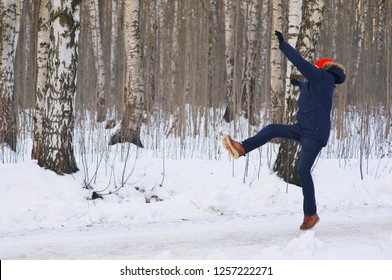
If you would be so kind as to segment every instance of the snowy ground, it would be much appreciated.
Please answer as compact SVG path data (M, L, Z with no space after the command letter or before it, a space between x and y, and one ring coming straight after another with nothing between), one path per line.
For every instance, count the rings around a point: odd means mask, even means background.
M74 175L58 176L52 172L39 168L36 162L27 160L17 163L0 164L0 259L221 259L376 259L392 259L392 162L388 159L366 161L364 167L365 178L361 181L358 160L342 160L320 158L314 171L319 216L321 220L314 230L303 232L297 230L302 221L302 196L300 188L286 184L272 173L267 165L267 159L256 152L250 157L248 174L244 183L245 157L233 163L224 153L219 159L163 159L145 150L136 161L129 159L123 176L124 161L119 157L100 165L95 179L91 183L95 191L102 190L104 194L114 190L114 179L118 185L122 177L130 177L126 185L114 194L104 195L104 199L90 200L92 191L83 187L83 182L87 177L80 159L79 167L83 170ZM89 168L89 179L93 178L94 168Z

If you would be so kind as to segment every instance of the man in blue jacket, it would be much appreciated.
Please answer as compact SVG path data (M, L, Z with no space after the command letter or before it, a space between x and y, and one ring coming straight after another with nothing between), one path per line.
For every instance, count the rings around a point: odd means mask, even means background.
M271 124L259 131L256 135L245 140L240 143L233 140L227 135L223 135L222 143L232 157L236 159L263 145L274 138L282 138L300 142L301 146L301 150L298 167L297 171L300 179L304 199L303 203L304 219L300 229L305 230L311 229L319 220L317 213L314 185L311 174L311 169L318 155L323 147L326 146L329 137L331 125L330 116L332 105L332 98L335 85L343 83L346 77L344 67L329 58L324 58L319 60L314 64L307 61L291 46L285 41L281 32L275 30L275 34L279 41L279 48L307 80L303 82L293 79L290 82L295 86L300 86L300 95L298 101L298 111L296 116L297 122L291 125L277 124Z

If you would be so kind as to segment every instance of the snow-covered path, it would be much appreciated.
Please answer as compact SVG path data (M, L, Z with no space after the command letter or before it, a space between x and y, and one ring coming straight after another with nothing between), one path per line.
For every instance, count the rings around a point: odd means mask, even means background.
M370 209L355 209L333 212L320 212L321 221L314 230L301 233L298 229L302 217L298 214L284 214L268 216L219 216L209 219L188 220L130 224L110 224L81 227L65 227L58 229L46 229L27 232L9 232L0 236L0 259L7 259L392 259L392 208L374 208Z

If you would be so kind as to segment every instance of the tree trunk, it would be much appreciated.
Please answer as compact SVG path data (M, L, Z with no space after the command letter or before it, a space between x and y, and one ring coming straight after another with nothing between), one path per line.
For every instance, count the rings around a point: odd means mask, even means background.
M296 46L300 27L302 18L302 8L303 0L294 0L289 2L289 14L288 25L289 23L288 30L287 41L291 46ZM290 92L290 87L291 85L290 80L290 76L292 72L293 68L291 62L287 60L286 69L285 86L284 95L286 100ZM285 118L285 107L282 116Z
M324 0L306 0L304 6L303 15L299 37L297 43L296 48L307 61L314 61L315 49L319 36L320 28L323 16ZM278 176L284 179L286 182L300 186L300 181L297 173L297 169L299 158L300 146L297 142L289 141L283 141L280 146L278 155L274 167L274 171L277 171ZM299 95L299 87L291 87L292 93L286 100L288 123L294 123L297 110L297 102ZM296 69L292 72L292 77L298 76L300 72Z
M78 171L74 155L73 146L74 116L74 101L76 89L77 49L79 30L78 24L79 18L79 0L64 0L62 1L52 1L50 9L50 35L48 59L48 63L45 100L46 106L45 116L43 120L43 146L37 163L42 167L49 169L59 174L69 174Z
M116 78L117 63L118 51L118 43L119 35L118 37L119 23L119 17L120 11L122 6L119 5L118 1L111 1L111 32L110 37L111 35L110 50L110 92L109 99L108 103L110 107L114 105L115 93L117 88L116 83L117 79Z
M188 6L188 1L178 1L178 12L176 21L177 29L177 42L178 46L177 50L176 73L176 91L178 95L178 101L176 129L176 135L182 139L185 139L186 123L185 117L186 91L188 78L187 59L188 46L187 33L187 28L189 20L187 16Z
M93 49L95 66L97 80L96 85L95 91L97 108L97 121L101 122L105 121L106 117L106 110L105 103L106 105L105 94L105 69L103 53L103 46L101 33L98 0L89 0L89 12L91 32L91 37Z
M139 147L143 147L140 138L140 130L142 122L143 111L144 77L142 63L142 53L140 37L139 20L140 11L139 6L139 1L129 0L124 0L124 23L126 58L127 65L126 74L126 79L124 91L124 97L125 109L121 127L111 138L109 144L112 145L119 143L129 142L134 144Z
M234 119L235 111L235 101L236 99L233 85L234 81L234 54L235 30L235 8L240 9L232 2L236 0L225 0L225 28L226 62L227 79L226 88L227 103L226 108L224 115L224 119L226 122L230 122Z
M19 7L20 1L10 0L1 0L0 4L0 53L1 57L0 62L0 143L7 144L14 151L16 151L17 135L17 117L14 93L14 63L15 59L17 38L19 23Z
M391 50L392 46L391 42L392 30L392 0L387 5L386 12L387 16L385 32L385 38L388 38L386 44L386 52L387 56L386 67L386 100L385 105L386 109L386 119L385 134L385 138L388 139L389 137L392 124L391 121L391 103L390 98L392 90L392 84L391 79L392 73Z
M51 25L50 18L51 5L49 0L41 0L39 11L39 21L37 43L37 82L35 95L36 99L35 103L34 122L34 136L32 154L32 158L37 160L40 158L41 150L43 143L43 120L45 116L45 110L47 87L48 63L49 50L50 32Z
M259 39L260 38L256 38L256 35L258 24L257 10L259 9L259 1L255 0L248 0L246 3L246 27L247 31L246 38L246 61L243 78L243 83L242 106L243 110L246 114L245 116L248 120L249 125L255 125L255 106L254 102L255 96L255 79L256 73L255 68L256 52Z
M271 90L270 94L271 98L271 106L270 104L271 115L270 117L271 123L283 123L284 101L284 84L282 62L282 54L279 48L279 42L274 38L271 42ZM272 5L273 18L272 29L272 34L275 30L282 31L283 26L282 25L282 0L273 0Z
M258 36L260 41L258 51L257 68L256 66L257 71L256 94L255 102L260 109L260 104L264 100L268 100L270 91L270 66L270 31L272 30L271 25L271 13L272 3L269 1L261 1L263 2L259 10L259 24L260 24ZM261 111L259 109L255 111Z

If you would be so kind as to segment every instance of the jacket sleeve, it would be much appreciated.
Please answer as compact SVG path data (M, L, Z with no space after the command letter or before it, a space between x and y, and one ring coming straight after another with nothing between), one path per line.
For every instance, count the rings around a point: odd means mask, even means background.
M280 49L284 54L293 64L301 73L307 80L312 81L316 80L321 78L322 73L321 69L318 68L314 65L303 58L291 45L286 42L282 42L279 46Z

